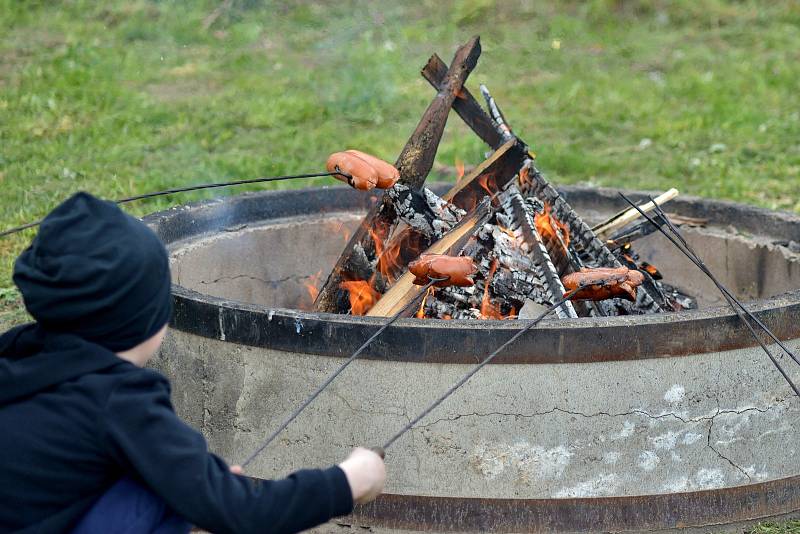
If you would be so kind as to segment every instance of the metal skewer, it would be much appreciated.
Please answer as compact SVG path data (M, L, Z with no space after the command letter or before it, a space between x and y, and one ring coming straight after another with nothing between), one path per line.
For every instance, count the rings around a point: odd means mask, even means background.
M771 331L748 310L742 304L710 271L707 267L691 248L674 225L662 210L656 208L657 212L666 222L671 231L679 238L677 239L669 234L648 215L622 193L619 195L628 203L635 208L682 252L705 274L710 278L720 291L730 306L740 319L747 327L753 337L758 343L798 397L800 397L800 391L756 332L748 319L752 319L771 337L778 342L795 362L799 363L795 355L778 340Z
M296 409L292 412L276 430L253 451L241 465L242 469L250 463L293 421L299 416L301 412L323 392L333 381L342 372L354 361L358 358L365 349L405 312L412 307L421 296L426 294L428 289L436 283L447 280L447 277L441 278L435 278L429 277L429 281L420 292L387 321L346 360Z
M484 367L490 363L498 354L535 326L548 315L553 312L560 306L576 294L580 290L588 286L586 285L581 285L569 291L555 303L549 307L536 318L509 339L477 365L430 405L426 408L415 418L402 428L385 443L381 449L373 449L379 454L383 455L382 453L392 445L404 434L410 430L425 417L429 414Z
M350 176L345 173L340 171L338 172L325 172L260 178L203 184L178 188L175 188L118 199L113 201L115 204L122 204L144 199L173 194L205 189L216 188L257 183L298 179L339 175ZM43 219L39 219L25 224L2 231L0 231L0 237L4 237L39 225Z

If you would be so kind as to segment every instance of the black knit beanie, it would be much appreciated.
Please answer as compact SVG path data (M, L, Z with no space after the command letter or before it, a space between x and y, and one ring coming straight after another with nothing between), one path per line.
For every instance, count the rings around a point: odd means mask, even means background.
M87 193L78 193L61 204L42 221L38 234L16 261L13 278L22 293L27 310L43 328L49 331L72 333L115 352L127 350L149 338L168 322L171 314L170 276L167 252L158 238L145 224L120 210L115 204L98 199Z

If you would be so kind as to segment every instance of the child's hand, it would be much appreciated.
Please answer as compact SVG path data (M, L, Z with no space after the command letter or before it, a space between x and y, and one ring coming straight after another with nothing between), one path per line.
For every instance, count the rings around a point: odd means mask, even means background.
M348 458L339 465L346 475L355 503L362 504L372 501L383 491L386 475L384 460L377 453L360 447L353 450Z
M237 465L233 465L229 468L231 473L238 475L242 475L243 473L243 469L241 466Z

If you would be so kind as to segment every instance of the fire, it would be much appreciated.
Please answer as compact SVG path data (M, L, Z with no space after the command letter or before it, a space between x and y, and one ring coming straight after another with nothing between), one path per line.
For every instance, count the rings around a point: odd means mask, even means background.
M512 231L508 228L502 226L498 226L498 229L516 241L516 236L513 231Z
M527 166L525 166L520 170L519 177L519 183L521 186L525 186L529 184L530 183L529 174L529 170Z
M543 214L536 214L534 222L537 230L542 237L559 238L566 249L570 242L570 235L567 225L562 223L552 216L550 205L545 204L545 209Z
M455 166L457 173L457 175L456 182L460 181L464 176L465 172L464 162L457 158L455 160Z
M512 308L510 314L504 314L499 306L491 301L489 293L489 288L492 280L496 272L498 264L498 260L494 259L487 274L484 284L484 290L480 312L481 318L486 319L492 319L501 320L516 317L516 310Z
M308 282L304 284L305 287L310 297L312 305L316 300L319 293L319 288L322 271L320 270L314 275L308 277Z
M425 296L423 298L420 306L418 310L415 315L416 318L425 319L425 305L428 297L433 293L434 289L433 287L429 287L426 292Z
M364 280L357 280L355 281L344 281L339 284L341 288L347 290L350 303L350 310L352 315L365 315L374 305L380 296L378 292L373 289L370 283Z
M478 182L481 187L492 197L498 190L494 176L490 175L483 175L478 178Z
M495 274L499 260L494 259L484 282L484 288L483 299L482 299L480 312L482 317L488 319L502 319L503 315L500 311L499 307L492 303L489 296L489 290L491 282Z
M375 244L375 255L377 259L377 268L384 280L391 284L395 279L394 273L398 271L401 266L400 257L400 240L394 240L390 242L388 248L384 248L384 240L376 232L369 228L368 231Z

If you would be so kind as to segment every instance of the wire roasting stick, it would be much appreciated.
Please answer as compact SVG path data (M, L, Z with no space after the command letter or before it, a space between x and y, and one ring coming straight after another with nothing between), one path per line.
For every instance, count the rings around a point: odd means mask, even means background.
M339 175L346 175L346 173L340 171L338 172L324 172L272 177L266 177L251 179L212 183L170 189L128 197L112 201L117 204L122 204L155 197L160 196L206 189L258 183L267 182L330 176ZM0 237L2 237L28 229L37 226L41 223L42 219L5 230L0 233Z
M756 316L751 312L724 286L720 283L717 287L729 298L772 339L800 366L800 360L795 353L789 348ZM691 247L685 240L679 230L669 218L659 205L656 214L664 220L671 230L686 248L690 252L695 256L699 263L698 267L702 269L705 274L713 279L713 276L708 268Z
M441 396L424 410L414 419L406 425L387 441L381 448L376 450L380 455L393 444L404 434L410 430L424 418L434 410L444 401L484 367L490 363L493 359L507 347L513 343L520 337L531 329L547 316L553 312L560 306L575 295L580 290L587 286L581 285L565 293L558 301L553 304L527 325L509 339L477 365Z
M753 337L758 343L798 397L800 397L800 391L756 332L748 319L752 319L757 324L774 340L779 344L796 363L800 364L796 356L759 320L734 296L730 292L711 272L682 236L679 231L660 208L656 207L656 213L661 216L677 239L669 234L648 215L642 211L639 207L623 194L619 193L621 197L628 203L635 208L685 255L705 274L710 278L724 296L729 305L748 329Z
M357 359L364 350L405 312L412 307L421 296L426 294L428 289L438 282L442 282L446 280L444 277L438 278L429 277L429 281L419 293L385 323L368 339L343 363L293 412L286 419L270 436L255 449L241 465L242 469L254 460L292 421L332 383L334 379L350 365L353 361Z

